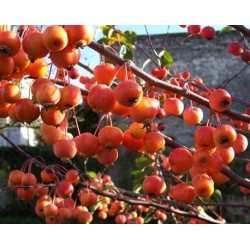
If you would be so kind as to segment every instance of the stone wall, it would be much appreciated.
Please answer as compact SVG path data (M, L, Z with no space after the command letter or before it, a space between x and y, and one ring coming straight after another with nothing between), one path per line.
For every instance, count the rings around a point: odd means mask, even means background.
M181 34L155 35L151 36L152 43L157 52L166 49L171 53L174 59L174 65L171 71L172 73L173 71L180 73L188 69L192 75L201 77L206 85L210 87L216 87L222 84L233 76L242 69L246 65L240 59L239 57L235 57L227 52L227 45L233 41L240 41L241 37L237 32L228 32L224 33L217 33L215 40L209 41L205 40L200 37L187 37L187 34ZM230 82L226 88L233 97L242 100L242 104L233 101L233 108L239 111L243 111L245 106L245 102L250 103L250 66ZM172 136L178 141L188 146L193 146L193 133L195 128L187 127L182 120L172 117L166 118L167 128L166 133L171 136ZM149 45L148 38L147 36L139 36L137 44L154 57L152 50ZM135 56L135 62L137 66L142 67L143 64L147 59L143 53L137 48ZM150 64L146 68L147 72L151 70L149 69L155 65ZM186 100L185 107L191 105ZM204 109L204 113L207 114L207 109ZM206 121L206 115L203 120Z

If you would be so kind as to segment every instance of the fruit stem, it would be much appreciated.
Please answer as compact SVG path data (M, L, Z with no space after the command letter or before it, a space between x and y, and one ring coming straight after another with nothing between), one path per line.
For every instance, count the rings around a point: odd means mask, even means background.
M49 71L48 79L50 79L51 75L52 69L53 64L51 63Z
M206 126L209 126L211 122L211 117L213 113L211 112L210 111L207 121Z
M221 125L221 121L217 113L215 111L214 115L217 123L219 123L219 125Z
M127 67L127 63L124 64L125 70L125 81L129 80L128 79Z
M79 136L81 134L79 126L77 117L76 112L74 107L73 110L73 116L77 130Z
M99 120L97 124L96 131L95 129L94 135L96 135L99 129L103 119L107 116L104 114Z

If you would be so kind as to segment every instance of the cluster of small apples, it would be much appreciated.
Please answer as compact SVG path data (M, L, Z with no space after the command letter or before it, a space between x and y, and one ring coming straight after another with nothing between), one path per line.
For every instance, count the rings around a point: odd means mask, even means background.
M60 79L60 76L64 73L63 81L65 80L67 69L71 78L74 79L78 73L73 66L79 62L80 56L80 52L79 47L89 44L94 39L94 31L92 26L80 25L67 25L63 27L54 25L48 27L43 31L39 30L37 26L20 26L17 32L2 29L0 33L0 79L2 79L0 83L0 114L1 118L10 117L12 121L19 122L30 123L36 120L40 115L44 122L49 125L57 125L61 123L65 115L64 111L77 105L81 99L81 94L80 89L72 85L68 86L65 81L63 87L59 89L54 82L46 77L48 70L48 63L45 57L49 56L52 62L58 69L56 79ZM31 89L32 98L21 98L20 84L27 84L21 79L27 76L37 78L33 83ZM41 111L39 105L41 106Z
M167 171L171 171L178 175L182 175L188 171L192 179L192 185L188 185L185 183L180 183L174 186L170 189L169 196L175 200L185 203L192 203L195 199L196 196L203 198L208 198L214 193L214 183L222 184L226 182L230 179L220 172L223 166L230 163L234 158L236 154L244 152L248 145L248 140L244 135L236 133L233 127L229 125L221 125L215 128L211 126L204 126L197 129L194 136L195 146L195 152L191 153L188 149L181 147L173 149L169 156L164 159L163 166ZM143 183L144 193L148 194L152 193L155 195L162 195L166 190L166 185L164 179L156 175L152 176L146 177Z
M178 201L186 203L192 203L196 196L204 198L208 198L214 193L214 181L217 183L230 180L219 172L224 164L229 164L233 159L235 153L241 153L247 148L248 142L245 136L240 134L237 135L232 126L228 125L222 125L216 128L209 126L205 126L198 129L195 134L196 152L192 155L189 150L182 148L174 149L169 156L169 165L171 170L177 174L182 174L190 169L193 178L192 185L181 183L171 188L169 193L170 197ZM139 99L138 95L134 95L133 88L137 89L140 86L133 80L121 80L120 84L114 89L116 100L119 104L128 107L132 107L130 112L121 115L128 115L132 121L128 130L124 132L124 139L122 144L126 149L134 151L143 151L148 154L153 154L159 151L164 145L164 138L157 132L146 132L145 123L151 122L156 118L157 110L163 110L164 114L176 116L183 114L185 122L190 125L195 125L201 121L203 116L202 110L197 107L188 107L183 113L184 107L183 102L171 92L159 93L157 88L151 87L147 93L149 97L142 97L140 102L136 103L135 100ZM222 89L210 91L209 96L209 106L216 112L222 112L226 110L230 107L232 100L228 92ZM166 191L166 184L164 179L157 175L152 175L145 178L142 185L144 193L159 196L163 195ZM188 72L184 72L182 77L175 78L171 78L170 83L179 86L185 82L184 78L190 79ZM153 69L152 74L156 74L157 78L163 78L167 76L166 69L163 68L162 71ZM101 108L103 109L103 105L98 105L98 100L94 99L95 105L90 102L87 103L97 111ZM161 101L156 105L157 109L155 109L154 114L151 113L154 106L150 104L149 99L155 102L159 99L163 101L161 107ZM144 145L142 148L138 140L143 137ZM145 143L145 138L150 138L149 143ZM132 143L128 143L127 138L131 139ZM120 95L119 89L124 87ZM141 110L136 116L136 110ZM232 132L234 138L230 138ZM134 100L132 105L130 100ZM150 113L147 107L150 107Z
M136 151L142 150L147 153L152 154L158 151L164 147L165 143L164 137L156 131L150 131L146 125L163 112L157 99L144 96L143 88L136 81L134 76L129 70L125 70L125 67L115 66L109 63L103 63L94 67L94 78L80 76L79 80L89 91L88 95L84 98L84 104L97 113L103 114L110 124L99 128L98 134L83 133L69 140L58 140L59 136L55 138L54 151L56 156L60 158L73 158L76 154L85 157L96 157L99 162L107 166L111 165L118 159L118 148L122 146L129 150ZM110 118L110 114L125 117L129 116L132 121L129 128L123 132L117 127L111 125ZM120 84L113 84L115 79ZM56 133L48 133L54 137ZM42 132L42 139L44 137Z
M113 184L110 175L104 175L100 177L85 179L78 171L73 169L67 170L63 167L59 165L54 165L48 166L42 170L39 178L30 172L30 162L27 162L29 167L27 172L25 167L20 170L14 170L9 173L8 184L11 190L16 192L18 198L28 201L35 200L35 212L37 216L44 220L46 224L71 223L75 223L90 224L96 216L102 221L109 219L109 222L120 224L144 224L145 218L163 223L167 221L169 212L164 210L154 208L144 205L130 205L126 202L113 199L107 197L93 192L91 188L107 192L114 195L117 192L112 188ZM169 193L170 197L182 201L184 196L188 204L187 199L193 194L193 190L187 184L183 183L173 187ZM157 177L151 177L145 180L143 184L143 190L147 193L158 189L157 182ZM192 218L186 223L206 223L203 220ZM141 197L139 201L151 201L150 197ZM186 218L179 216L178 221L181 222ZM42 179L39 184L38 179ZM159 192L157 195L161 195Z
M217 115L221 116L221 112L223 112L230 108L232 103L232 99L229 93L224 89L220 89L208 88L201 78L192 76L188 70L181 73L177 73L169 79L167 77L170 75L168 70L165 68L158 68L157 72L166 72L160 75L154 74L155 66L151 71L153 76L159 79L165 78L168 83L177 86L188 88L188 90L208 99L210 107ZM195 107L192 105L188 107L183 110L184 106L180 101L183 101L183 97L176 94L170 91L165 90L161 90L155 87L150 87L149 95L157 97L162 104L167 98L176 98L180 99L175 101L181 104L177 107L179 107L179 112L174 113L174 112L168 114L171 115L177 115L182 113L185 121L187 125L194 125L198 124L202 121L203 117L203 111L199 107ZM250 131L250 124L248 123L235 120L232 120L233 126L246 131ZM250 114L249 108L247 106L242 113L246 114ZM157 92L154 91L157 90Z
M119 224L143 224L145 216L149 214L153 220L158 220L164 223L167 219L168 212L142 205L130 205L124 202L113 199L97 194L90 189L93 188L102 191L104 190L110 194L117 194L112 188L113 184L110 175L104 175L100 177L85 179L78 171L73 169L67 170L63 167L59 165L54 165L48 166L41 171L40 177L36 177L31 171L31 165L28 161L25 168L23 166L21 170L14 170L9 173L8 184L10 189L14 191L20 199L28 201L35 200L35 212L37 216L43 219L47 224L70 223L79 223L88 224L92 222L95 216L101 220L105 220L109 218L111 222ZM150 201L150 199L145 198L141 198L140 201ZM38 178L42 179L39 184Z
M78 187L81 180L82 179L78 171L71 169L72 170L67 170L60 166L52 165L51 166L43 169L40 174L41 183L38 183L36 176L29 171L25 173L25 169L11 171L9 175L8 183L11 189L16 192L18 197L23 200L31 200L36 198L35 212L39 217L44 219L46 223L62 223L70 221L87 224L93 220L93 213L94 211L91 207L103 198L97 196L97 195L87 188ZM110 176L103 176L103 178L98 179L94 179L88 184L99 188L103 187L103 182L110 182ZM75 190L78 192L75 199L71 198Z
M231 55L236 56L240 56L242 61L246 63L248 63L250 60L250 50L248 49L244 49L242 45L238 42L234 41L232 42L228 45L227 50Z
M198 107L192 106L184 108L183 97L172 92L167 90L162 90L154 86L149 88L148 92L148 96L154 97L158 99L163 104L157 117L162 119L165 115L172 116L178 116L183 114L183 118L187 125L191 125L190 126L199 124L203 118L203 111ZM201 80L191 76L190 72L187 70L180 74L178 73L166 80L170 84L176 86L184 87L185 85L188 86L188 90L198 94L198 88L192 83L196 83ZM158 79L163 79L169 76L169 72L165 67L161 68L153 67L151 70L151 74ZM158 126L158 129L161 130L161 126Z
M193 179L192 186L182 183L172 187L169 193L170 197L181 202L192 203L197 195L198 197L207 198L211 196L214 190L214 182L220 184L227 182L229 178L220 173L222 166L228 164L233 160L235 155L243 152L247 149L248 141L246 137L241 134L237 134L232 126L224 124L216 128L212 126L204 126L197 129L194 136L195 146L195 153L191 154L189 150L182 148L174 149L169 156L164 159L163 164L164 168L168 171L172 170L174 173L182 175L189 170L190 174ZM166 114L177 116L183 114L184 121L189 125L195 125L200 123L203 118L203 112L200 108L192 106L184 109L182 97L178 98L175 94L165 90L164 97L160 96L164 101L163 107ZM189 90L208 98L210 109L219 115L223 112L229 109L232 103L232 99L229 93L223 89L208 89L206 86L206 91L198 92L198 88L193 88ZM204 86L203 80L192 77L187 70L181 74L177 74L169 79L169 83L174 85L183 87L186 82L188 85L193 83L199 86ZM153 192L155 195L164 194L166 187L163 179L158 176L154 176L158 181L158 190ZM249 124L234 120L232 123L234 127L237 127L243 130L249 130ZM199 189L199 180L202 184L202 188L207 187L207 193L202 189L202 193ZM245 114L249 113L249 109L246 107ZM155 69L150 72L154 75ZM245 193L250 192L246 188ZM162 74L165 78L167 74ZM157 74L155 77L160 79ZM146 193L152 192L146 190Z
M222 125L216 128L209 126L205 126L197 129L195 136L196 152L192 155L187 149L183 148L174 149L170 155L170 169L177 174L182 174L192 168L191 172L194 177L194 170L197 175L193 182L193 187L182 183L178 186L172 189L169 195L176 200L188 203L192 203L196 196L204 198L208 198L213 194L214 188L214 181L212 175L217 182L227 181L230 180L219 172L224 164L228 164L233 160L235 153L240 153L246 150L248 142L245 136L240 134L237 135L233 127L229 125ZM170 92L158 92L159 88L151 87L147 94L149 97L142 97L141 102L131 104L129 100L135 100L139 96L133 95L132 91L134 87L138 88L139 85L133 80L121 81L115 89L116 101L121 105L132 107L128 114L133 122L124 134L123 146L128 150L143 151L149 154L153 154L159 151L164 145L163 137L157 132L148 132L143 124L154 121L157 113L156 109L153 116L148 110L148 106L153 111L153 105L150 104L149 100L160 100L159 104L157 104L158 114L161 109L165 115L177 116L182 114L186 123L190 125L196 125L203 119L203 111L197 107L188 107L183 113L184 107L183 102L174 94ZM209 103L212 110L219 113L228 109L232 102L231 97L228 92L223 89L216 89L218 90L208 91ZM157 175L153 175L145 178L143 185L143 190L145 194L161 195L165 193L166 187L164 179ZM184 72L182 76L178 76L178 78L171 78L170 83L179 86L191 77L189 72ZM141 148L138 139L143 137L144 139L151 137L148 150L145 143ZM165 72L160 75L154 68L151 73L157 72L157 78L162 78L167 76L166 69L163 68L161 72ZM133 142L130 147L126 139L126 137L133 138ZM116 91L124 86L125 86L120 97ZM126 94L126 98L122 102L120 98ZM140 110L139 115L134 115L136 110ZM189 195L184 196L181 192L187 192ZM95 105L94 108L102 108L104 107ZM145 100L149 104L143 105ZM175 160L182 162L175 164ZM229 138L232 132L233 138ZM177 164L181 169L176 168ZM207 192L204 188L207 187Z
M215 29L213 27L209 26L202 27L201 25L180 25L180 27L185 28L187 28L188 33L193 36L197 36L200 35L203 39L207 40L211 40L215 38L216 33Z
M216 32L214 28L210 26L203 27L200 25L179 25L183 28L187 28L188 33L193 36L195 36L199 35L204 39L209 40L213 40L211 39L215 38ZM238 42L236 41L234 41L230 43L227 48L227 51L234 56L240 56L242 61L246 63L248 63L250 60L250 51L248 48L244 49L242 45Z
M17 32L9 30L4 30L0 31L0 78L2 79L8 77L11 79L19 79L25 75L29 75L37 77L46 71L47 61L44 59L48 54L53 64L60 68L65 68L70 69L80 60L80 52L79 47L87 45L94 39L94 30L92 26L80 25L67 25L63 27L56 25L48 26L44 31L39 30L37 26L20 26Z

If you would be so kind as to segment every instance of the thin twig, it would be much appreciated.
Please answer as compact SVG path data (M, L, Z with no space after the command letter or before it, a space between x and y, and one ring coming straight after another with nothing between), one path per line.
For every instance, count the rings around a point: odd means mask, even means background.
M216 87L217 89L220 88L226 88L229 83L234 79L236 78L244 71L250 66L248 64L246 65L240 70L231 77L228 79L224 80L222 84Z
M80 62L78 62L77 65L78 65L86 70L92 74L95 72L88 66Z
M146 25L144 25L147 35L149 43L149 45L153 52L157 58L158 59L159 59L159 55L158 54L154 48L152 42L151 37L149 33Z
M139 45L132 43L132 41L123 33L117 29L113 26L111 25L107 25L108 27L113 28L115 32L123 36L124 37L137 48L142 51L142 53L154 63L157 67L159 66L157 62L141 47Z
M0 136L6 141L14 148L20 153L24 155L26 158L31 159L33 160L34 164L35 164L40 167L45 165L44 164L44 163L41 162L36 159L23 150L18 146L12 142L9 138L4 135L5 134L0 133Z

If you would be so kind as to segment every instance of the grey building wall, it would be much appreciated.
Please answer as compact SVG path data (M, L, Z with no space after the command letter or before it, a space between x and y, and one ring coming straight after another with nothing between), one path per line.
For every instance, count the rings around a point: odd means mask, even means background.
M171 53L174 59L174 64L171 72L181 73L188 69L192 76L197 76L202 78L204 83L210 87L216 87L222 84L233 76L243 68L246 64L241 61L240 57L233 56L227 52L227 47L230 42L235 41L240 41L241 37L238 32L228 32L224 33L217 33L216 38L211 41L204 40L200 36L187 38L187 34L152 35L151 38L153 46L156 50L158 52L165 48ZM244 110L246 103L250 103L250 66L230 82L226 88L233 98L233 100L239 99L243 102L241 103L233 101L233 109L240 111ZM165 119L167 126L166 133L174 138L178 141L188 146L193 146L193 135L195 128L193 127L187 127L181 119L173 117L169 117ZM138 36L138 42L137 44L154 57L152 50L149 45L148 36ZM146 56L137 48L135 55L135 64L141 68L143 64L147 59ZM149 71L155 65L151 63L144 70ZM203 109L205 114L204 120L206 120L208 109ZM186 107L190 105L188 101L184 101Z

